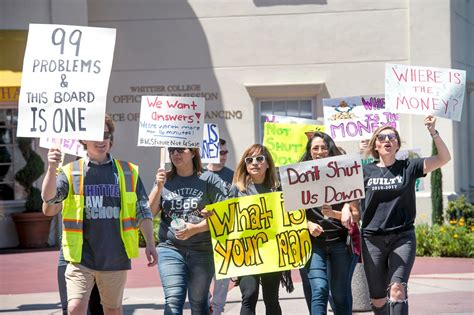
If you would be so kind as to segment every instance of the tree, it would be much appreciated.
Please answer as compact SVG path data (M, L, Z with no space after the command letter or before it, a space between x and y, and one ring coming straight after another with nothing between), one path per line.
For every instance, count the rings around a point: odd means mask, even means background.
M432 212L432 224L443 224L443 204L442 181L442 176L441 167L431 173L431 190ZM438 153L434 140L432 143L432 155L437 155Z

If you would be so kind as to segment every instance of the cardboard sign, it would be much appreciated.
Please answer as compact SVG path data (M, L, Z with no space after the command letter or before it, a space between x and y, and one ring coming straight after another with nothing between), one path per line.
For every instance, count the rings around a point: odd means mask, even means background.
M289 211L297 209L304 209L322 206L326 204L330 205L364 198L365 194L363 178L362 165L359 155L342 155L316 160L312 160L296 164L283 166L279 169L285 202L285 208Z
M386 104L395 112L421 115L425 116L429 114L458 121L461 121L461 116L465 90L466 76L466 72L462 70L441 68L425 67L421 67L406 65L386 64L385 69L385 92Z
M211 124L205 123L204 125L203 140L200 152L201 156L201 163L220 163L220 153L219 133L217 124Z
M323 99L324 118L326 131L335 141L345 141L366 139L370 138L376 129L381 126L389 125L399 130L399 115L387 109L385 105L385 100L383 96L379 95L373 96L357 96L329 99Z
M42 24L30 24L24 60L18 114L18 122L17 137L43 137L94 140L101 141L103 137L107 90L111 71L116 33L115 29L62 25Z
M264 134L263 145L265 145L271 154L277 167L284 165L296 163L300 160L305 151L305 148L308 141L308 133L315 131L323 131L325 126L319 125L310 125L286 123L272 123L264 122Z
M180 147L193 148L200 148L202 143L204 122L205 98L185 97L155 96L142 96L139 125L138 140L138 146Z
M83 149L83 145L78 141L80 140L68 139L59 139L60 144L59 147L62 153L67 154L73 155L81 157L85 157L87 152ZM40 138L39 145L40 147L44 148L49 149L56 146L55 139L53 138L46 138L42 137L44 138Z
M283 197L281 192L270 193L230 199L206 206L207 210L213 213L208 219L212 240L216 277L218 279L286 270L303 267L311 256L311 241L307 226L305 211L301 210L288 212L284 209Z

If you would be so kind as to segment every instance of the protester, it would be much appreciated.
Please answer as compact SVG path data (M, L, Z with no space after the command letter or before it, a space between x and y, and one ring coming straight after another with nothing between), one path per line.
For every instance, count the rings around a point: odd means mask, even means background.
M158 260L158 266L165 297L165 305L164 314L182 314L187 293L189 293L189 300L192 314L209 314L208 294L211 281L214 274L213 254L209 229L207 222L199 213L205 206L225 199L226 192L222 185L218 176L214 174L207 174L203 177L199 150L194 148L168 148L172 169L167 172L161 168L157 171L155 183L150 195L150 206L154 215L161 211L161 219L159 231Z
M309 231L311 235L312 245L312 255L306 271L311 288L311 314L326 314L330 290L334 305L333 310L336 315L352 313L352 303L351 280L357 258L352 251L352 247L346 242L351 239L348 230L359 218L359 201L330 205L324 205L320 208L312 208L306 210ZM315 160L342 154L330 136L322 132L315 132L307 142L306 149L301 161ZM302 272L302 277L306 276L305 272ZM307 295L309 290L305 290Z
M351 249L354 255L350 271L351 279L356 267L358 262L362 263L361 254L361 239L359 225L360 215L359 208L355 209L355 207L352 212L354 221L349 228L349 232L350 240L348 237L346 245L351 246ZM337 220L341 220L342 216L342 212L334 210L322 210L322 214L328 217L333 218ZM369 141L361 140L359 143L359 152L362 152L364 143ZM329 302L331 306L331 309L335 309L334 301L330 293ZM348 154L343 147L339 146L337 147L341 154ZM348 287L348 294L351 298L352 289L351 287ZM328 278L330 281L330 271L328 274Z
M109 154L113 140L114 124L110 116L106 114L103 141L81 141L88 156L63 166L57 175L57 169L61 160L61 151L55 147L48 151L48 169L42 185L42 196L45 203L52 204L63 202L62 213L63 223L62 247L65 260L69 262L66 269L66 278L69 314L86 314L89 298L95 282L98 286L102 305L106 314L120 314L127 270L131 269L131 258L138 257L138 225L147 242L145 251L150 267L156 265L157 257L153 235L152 217L149 206L146 193L138 173L138 167L132 163L115 159ZM55 215L61 207L56 207L46 214Z
M430 115L423 120L436 146L438 154L427 158L420 158L401 160L396 160L395 156L401 145L399 133L393 127L385 126L378 128L374 133L369 143L368 151L374 157L375 161L364 166L365 199L362 204L362 251L364 262L364 267L368 282L372 307L376 315L383 314L408 314L408 303L407 284L416 254L416 238L414 228L414 223L416 212L415 182L417 178L422 177L446 164L451 158L449 151L435 127L436 119Z
M246 149L236 169L233 180L233 184L229 194L229 198L239 197L267 193L278 190L279 184L274 162L271 155L265 146L259 144L255 144ZM283 280L288 290L292 290L291 276L288 278L289 273L275 272L270 273L242 276L238 278L238 284L240 288L242 296L241 315L255 314L256 305L258 300L259 290L259 286L261 283L266 312L267 315L271 314L277 315L281 314L281 310L279 302L279 289L280 281ZM287 276L283 279L282 280L282 276Z
M203 173L203 178L205 179L212 174L217 175L220 179L222 184L226 189L227 194L230 189L234 172L229 168L225 166L229 152L226 145L226 140L220 138L219 143L220 147L219 148L220 163L209 163L207 166L207 171ZM214 315L219 315L223 313L226 301L230 279L228 278L216 280L214 276L214 287L213 292L211 296L211 313Z
M68 315L67 306L67 295L65 274L68 262L64 258L62 246L60 245L60 249L59 254L57 272L57 279L59 292L62 311L64 315ZM100 315L104 314L102 306L100 303L100 297L98 289L95 283L90 296L88 304L88 313L92 315ZM42 208L43 213L47 215L50 213L58 213L61 209L61 204L51 204L43 203ZM61 235L58 243L61 244L62 239Z

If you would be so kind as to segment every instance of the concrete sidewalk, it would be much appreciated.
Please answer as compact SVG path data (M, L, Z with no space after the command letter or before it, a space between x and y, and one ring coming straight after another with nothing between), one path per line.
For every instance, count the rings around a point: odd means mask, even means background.
M5 254L0 255L0 314L61 314L58 294L56 290L56 272L57 252L50 252ZM418 257L409 284L410 314L474 314L474 259L432 258ZM164 297L156 268L146 268L143 254L141 258L133 262L133 269L129 274L127 285L124 296L124 314L163 314ZM297 271L294 278L295 284L295 291L289 295L284 289L280 290L280 300L283 314L309 314L304 298L302 286ZM225 314L239 314L240 308L240 292L238 288L232 288L229 292ZM257 314L265 314L265 308L261 299L257 305ZM187 304L185 314L191 313Z

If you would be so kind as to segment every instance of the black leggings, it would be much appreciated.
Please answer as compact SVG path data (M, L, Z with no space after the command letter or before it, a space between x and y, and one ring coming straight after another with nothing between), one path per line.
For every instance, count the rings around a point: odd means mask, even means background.
M259 285L261 280L263 298L267 315L281 315L281 310L279 302L279 289L281 276L281 272L275 272L273 273L268 273L264 274L239 277L239 285L242 296L242 302L240 314L243 315L254 315L259 293Z

